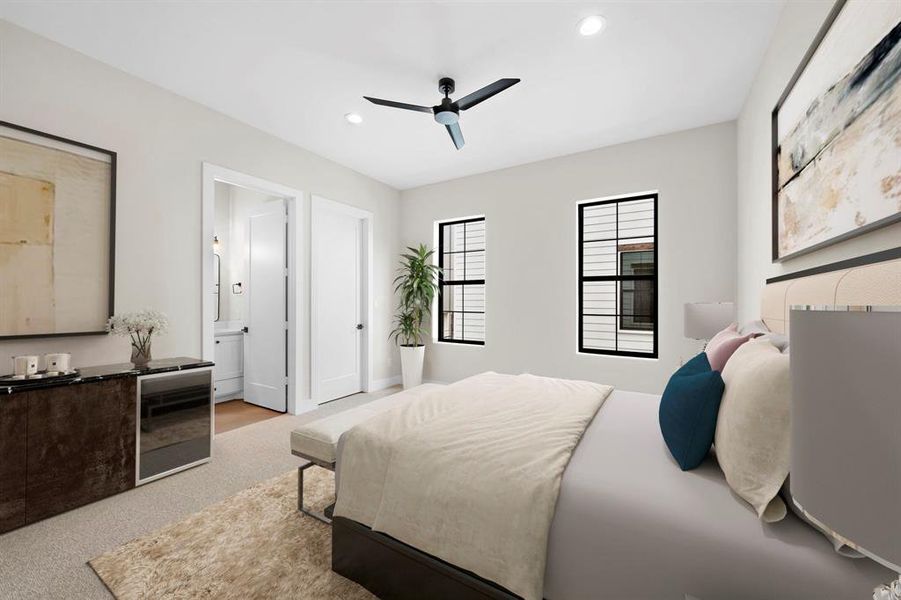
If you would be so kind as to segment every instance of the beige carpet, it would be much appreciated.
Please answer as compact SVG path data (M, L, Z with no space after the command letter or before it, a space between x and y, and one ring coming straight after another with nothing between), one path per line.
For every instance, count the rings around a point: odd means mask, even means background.
M112 593L120 600L142 599L249 598L312 598L369 599L374 597L361 587L330 571L331 549L330 527L297 511L297 470L246 489L175 524L135 540L90 561L90 565ZM333 499L334 479L331 472L314 466L305 473L306 498L309 505L321 510Z

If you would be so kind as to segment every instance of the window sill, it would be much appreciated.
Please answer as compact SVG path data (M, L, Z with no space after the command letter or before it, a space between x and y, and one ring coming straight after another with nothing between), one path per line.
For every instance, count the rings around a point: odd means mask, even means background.
M486 344L475 344L461 343L442 341L432 340L431 345L441 346L456 347L472 348L483 349L486 347Z
M576 355L581 356L601 358L609 358L644 361L659 361L660 359L659 355L655 357L653 356L632 356L616 354L605 354L581 351L576 351Z

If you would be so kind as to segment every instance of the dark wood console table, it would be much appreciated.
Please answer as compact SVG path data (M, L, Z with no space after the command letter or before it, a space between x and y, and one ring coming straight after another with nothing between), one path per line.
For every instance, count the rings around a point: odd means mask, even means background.
M188 357L151 362L147 369L135 369L130 363L80 369L79 378L56 382L49 381L20 386L0 387L0 533L25 525L133 488L136 484L137 408L137 377L209 366L213 364Z

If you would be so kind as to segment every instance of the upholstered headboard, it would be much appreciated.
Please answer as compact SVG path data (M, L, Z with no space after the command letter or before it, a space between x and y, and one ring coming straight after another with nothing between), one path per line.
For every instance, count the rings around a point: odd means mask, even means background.
M788 334L790 306L795 305L901 305L901 257L867 264L854 265L859 261L846 261L836 264L834 270L815 269L808 276L802 272L792 276L783 276L769 280L762 295L761 318L771 331ZM870 255L874 257L881 255L897 256L897 250L884 254Z

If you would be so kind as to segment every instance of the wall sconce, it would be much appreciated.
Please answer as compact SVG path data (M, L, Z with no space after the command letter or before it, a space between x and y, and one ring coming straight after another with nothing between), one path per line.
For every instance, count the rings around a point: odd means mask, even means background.
M218 238L218 236L214 236L212 247L213 247L214 252L218 252L219 251L221 247L220 242Z

